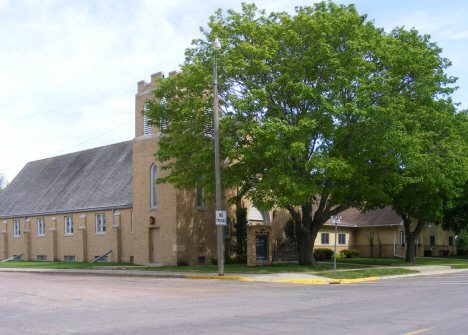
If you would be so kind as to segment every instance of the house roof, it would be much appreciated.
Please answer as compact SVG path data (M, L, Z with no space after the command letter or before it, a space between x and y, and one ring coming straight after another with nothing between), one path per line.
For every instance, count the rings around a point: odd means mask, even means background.
M132 176L132 141L120 143L28 163L0 195L0 218L24 216L33 216L67 212L83 211L104 208L130 207L133 203Z
M391 207L386 207L384 208L366 212L367 213L363 214L359 210L355 208L351 208L347 210L340 213L342 217L341 221L339 225L340 226L364 227L369 226L400 225L403 219L393 211L392 211ZM333 225L330 218L325 224Z

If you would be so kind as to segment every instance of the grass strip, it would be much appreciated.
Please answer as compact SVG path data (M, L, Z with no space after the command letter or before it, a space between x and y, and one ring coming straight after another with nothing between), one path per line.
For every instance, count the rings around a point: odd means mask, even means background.
M451 268L454 269L461 269L468 268L468 264L462 264L460 265L452 265Z
M93 263L77 262L51 262L29 261L10 261L8 262L0 263L0 268L24 268L47 269L77 269L97 267L115 267L136 268L140 268L131 263L101 263L97 262Z
M437 265L443 266L448 265L458 265L467 264L467 261L462 259L444 258L435 258L427 257L425 258L416 258L416 263L407 263L405 259L400 259L394 258L390 259L380 258L364 258L344 259L340 259L336 261L343 264L358 264L380 266L414 266ZM332 263L332 260L327 262Z
M316 275L334 279L352 279L372 277L376 277L394 275L408 274L415 273L419 273L419 271L405 269L399 268L391 268L387 269L366 269L353 271L349 271L337 272L335 277L332 272L322 272L316 273Z
M333 269L333 264L325 264L317 267L311 266L303 266L293 263L279 263L271 266L249 267L245 264L225 264L224 269L225 273L257 273L262 274L292 272L301 272L324 271ZM201 265L199 266L179 266L169 267L171 266L163 267L141 267L140 270L157 271L183 271L206 272L217 272L218 268L217 265ZM341 264L337 265L337 269L345 270L350 269L360 269L368 267L368 266L349 264Z

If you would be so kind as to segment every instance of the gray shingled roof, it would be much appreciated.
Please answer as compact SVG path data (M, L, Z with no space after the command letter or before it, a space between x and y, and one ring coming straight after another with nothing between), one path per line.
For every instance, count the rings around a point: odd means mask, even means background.
M0 195L0 218L41 215L75 211L83 211L102 208L111 208L132 206L132 141L128 141L111 145L46 159L28 163L4 191Z
M398 225L402 222L402 218L393 211L392 211L391 207L384 207L386 208L369 211L363 215L357 208L351 208L338 214L342 216L342 219L339 225L342 226L348 226L365 227L369 226L392 225ZM327 220L326 224L332 224L331 220Z

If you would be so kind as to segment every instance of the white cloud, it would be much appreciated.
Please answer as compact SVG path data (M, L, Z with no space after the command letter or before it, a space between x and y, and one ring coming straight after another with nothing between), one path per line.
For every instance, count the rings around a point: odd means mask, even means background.
M132 139L134 135L134 124L126 122L134 118L134 98L137 82L144 79L148 81L151 73L175 70L184 60L184 52L194 38L200 37L199 26L206 26L208 19L219 7L240 10L241 1L185 0L96 1L92 0L48 1L16 1L0 0L0 153L0 172L11 180L26 162L65 153ZM397 25L414 26L423 33L431 33L436 41L440 40L451 53L448 57L457 61L458 73L464 73L466 67L458 60L465 59L463 49L449 41L459 42L467 37L468 27L463 18L465 12L457 8L449 8L441 14L436 6L417 6L419 10L406 10L387 2L356 0L359 13L369 12L369 19L376 19L377 25L393 26ZM294 3L277 0L258 0L256 5L269 11L293 11L295 6L312 5L311 1L298 0Z

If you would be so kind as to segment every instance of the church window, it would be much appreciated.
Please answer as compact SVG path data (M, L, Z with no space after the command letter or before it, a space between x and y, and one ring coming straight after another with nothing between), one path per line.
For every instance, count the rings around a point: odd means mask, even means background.
M44 236L45 234L45 226L44 219L37 219L38 236Z
M151 208L156 208L157 206L157 168L154 164L151 169Z
M196 195L197 209L204 210L205 208L205 204L203 200L204 196L204 192L203 188L200 187L198 182L197 181L196 188Z
M105 233L106 231L106 225L105 218L105 214L96 214L96 233Z
M65 217L65 235L69 235L67 236L73 235L73 217Z
M15 237L19 237L20 235L20 221L18 220L14 220L13 223L13 228L14 228L13 232L13 236Z

